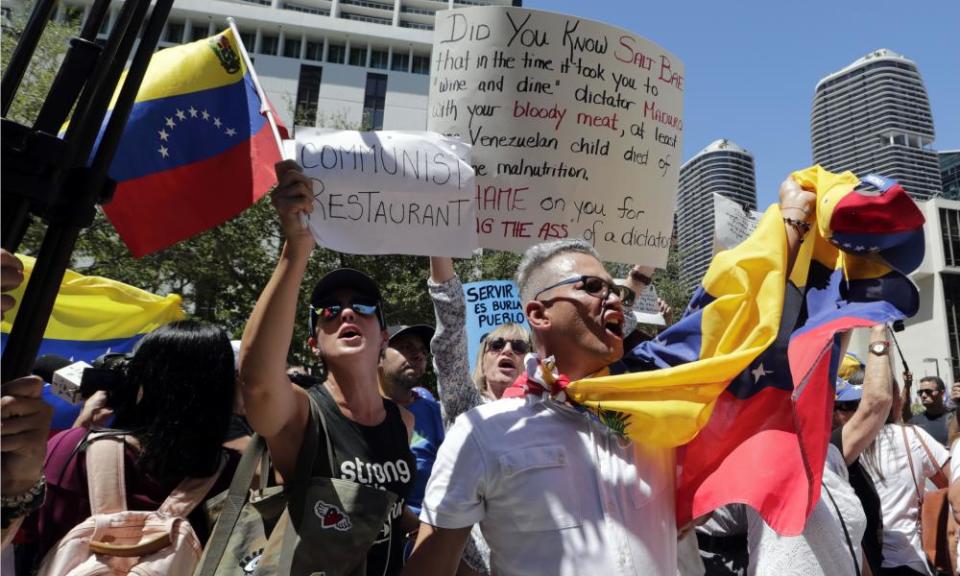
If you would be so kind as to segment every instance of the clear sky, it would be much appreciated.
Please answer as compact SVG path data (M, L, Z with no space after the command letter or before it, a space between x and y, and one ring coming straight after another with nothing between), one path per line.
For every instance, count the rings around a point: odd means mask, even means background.
M960 150L960 1L818 0L795 2L779 0L671 1L659 2L617 0L524 0L525 7L570 14L619 26L655 42L685 61L685 84L683 156L684 162L717 138L727 138L753 153L756 162L758 203L762 209L776 199L778 185L789 172L812 164L809 121L814 88L818 80L876 49L887 48L915 61L924 80L931 104L936 133L935 150Z

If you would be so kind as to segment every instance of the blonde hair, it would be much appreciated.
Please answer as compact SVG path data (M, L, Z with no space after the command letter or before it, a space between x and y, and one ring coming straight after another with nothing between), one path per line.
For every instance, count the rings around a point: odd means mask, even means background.
M521 324L509 323L497 327L482 338L477 354L472 378L474 383L482 395L489 395L483 368L483 360L487 347L487 343L497 338L514 339L523 339L530 345L530 336L528 332ZM518 367L522 370L522 366Z

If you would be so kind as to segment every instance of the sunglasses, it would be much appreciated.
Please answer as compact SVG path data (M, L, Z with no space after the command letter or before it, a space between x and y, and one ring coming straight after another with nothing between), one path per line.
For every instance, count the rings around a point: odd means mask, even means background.
M917 393L918 396L922 396L926 395L933 396L941 391L934 389L919 389L918 388Z
M633 306L636 296L635 292L627 286L617 284L600 277L587 275L580 275L559 282L545 288L538 292L534 297L535 300L542 294L554 288L565 285L578 284L575 288L604 301L613 293L617 295L625 307L629 308Z
M529 345L527 341L522 339L506 339L499 337L487 342L486 349L488 351L501 352L505 347L509 343L513 351L518 354L526 354L529 350Z
M844 403L838 402L834 404L834 409L841 412L855 412L858 406L858 403L854 402L850 403Z
M314 315L323 323L330 322L339 317L346 308L349 308L361 316L371 316L376 314L378 309L378 304L370 301L354 301L347 303L336 302L324 303L310 306L311 312Z

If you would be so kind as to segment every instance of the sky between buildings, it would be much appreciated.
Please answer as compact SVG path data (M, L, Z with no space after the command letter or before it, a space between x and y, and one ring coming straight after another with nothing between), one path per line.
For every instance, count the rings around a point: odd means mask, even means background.
M685 64L683 160L687 160L715 139L729 138L755 155L759 208L776 201L779 184L790 171L812 164L809 123L814 88L819 80L878 48L888 48L916 62L926 87L931 104L936 133L935 150L960 150L960 0L906 2L890 0L810 0L801 3L778 0L675 1L653 2L642 0L524 0L524 7L569 14L619 26L655 42L679 57Z

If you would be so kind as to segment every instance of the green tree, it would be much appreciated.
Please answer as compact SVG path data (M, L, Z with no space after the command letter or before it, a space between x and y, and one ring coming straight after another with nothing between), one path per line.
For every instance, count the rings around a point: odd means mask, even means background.
M46 97L68 46L69 39L79 33L80 20L73 11L65 23L54 21L48 22L10 107L7 118L28 126L33 124ZM2 27L0 47L0 67L5 72L12 56L13 50L23 33L28 15L25 7L14 7L8 24Z

